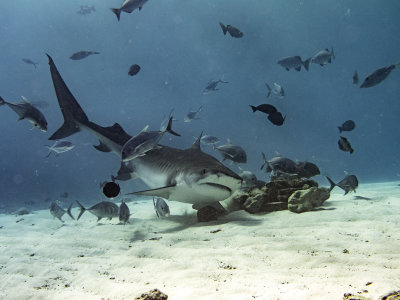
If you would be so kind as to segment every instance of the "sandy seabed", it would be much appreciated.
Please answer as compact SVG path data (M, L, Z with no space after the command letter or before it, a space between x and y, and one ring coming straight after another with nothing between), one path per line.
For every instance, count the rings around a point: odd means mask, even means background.
M342 190L335 188L322 210L298 214L285 211L254 215L241 211L234 212L214 222L198 223L195 211L189 205L169 201L172 216L168 218L157 218L151 200L139 200L127 203L132 213L130 225L118 225L118 219L97 221L96 217L87 211L78 222L64 215L65 224L53 218L48 210L38 211L24 216L0 215L0 299L133 299L144 292L157 288L169 296L171 300L180 299L342 299L345 292L369 299L375 299L400 288L400 186L394 182L383 183L361 185L355 194L344 195ZM368 197L372 200L356 200L355 195ZM78 208L73 208L73 215L78 215Z

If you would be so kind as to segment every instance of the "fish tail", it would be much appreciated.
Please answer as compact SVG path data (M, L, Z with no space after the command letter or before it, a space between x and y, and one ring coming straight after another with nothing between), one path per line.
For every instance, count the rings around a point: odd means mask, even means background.
M223 31L224 35L226 35L227 31L227 27L221 22L219 22L220 25Z
M77 218L78 221L82 215L86 210L86 209L77 199L76 201L77 203L80 208L80 212Z
M270 86L266 83L265 82L266 88L267 86L268 92L267 97L271 97L270 96L272 90Z
M330 191L334 190L332 189L337 185L332 181L334 180L330 179L327 175L326 177L330 184Z
M47 54L46 55L48 56L50 68L51 75L56 93L58 99L59 105L63 114L64 120L63 124L48 140L56 140L64 138L69 136L77 132L81 131L79 124L83 124L87 125L90 123L87 116L78 103L66 85L56 67L52 58Z
M257 108L255 106L249 105L251 108L253 112L257 111Z
M67 213L74 221L75 219L72 214L71 212L72 204L73 203L71 203L67 210Z
M5 103L6 105L6 102L0 95L0 106L4 105Z
M331 49L331 55L333 59L336 59L334 52L334 50L332 46Z
M308 60L307 58L307 60L302 62L304 66L307 71L309 70L309 66L311 59L310 57Z
M351 148L349 152L351 155L354 151L354 149Z
M261 171L264 167L264 166L268 165L267 158L266 160L266 155L262 152L263 163L260 168Z
M172 134L176 136L181 136L181 135L172 130L172 126L173 116L171 115L169 119L169 120L166 130L167 131Z
M342 133L343 129L342 131L342 127L338 126L339 132L340 133Z
M110 9L117 17L118 21L120 21L120 16L121 10L119 9L114 8L110 8Z

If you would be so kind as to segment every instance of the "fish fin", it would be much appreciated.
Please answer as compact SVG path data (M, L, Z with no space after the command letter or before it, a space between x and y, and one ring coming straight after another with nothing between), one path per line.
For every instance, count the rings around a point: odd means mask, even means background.
M310 57L309 59L308 59L305 61L303 63L304 66L307 71L309 70L309 66L311 59Z
M117 17L118 21L120 21L120 17L121 9L114 8L110 8L110 9Z
M147 131L149 127L149 125L146 125L142 130L141 132L147 132Z
M79 124L84 124L86 125L90 123L86 115L72 94L63 80L56 67L52 58L47 54L49 60L50 70L53 83L57 97L64 119L64 124L48 139L53 140L62 139L80 131Z
M351 148L349 152L350 152L351 155L354 151L355 150Z
M327 175L326 177L330 184L330 191L334 190L332 189L337 185L332 181L334 180L330 179Z
M265 82L266 88L267 86L268 92L267 97L271 97L270 96L272 90L270 86L266 83Z
M263 169L266 164L267 166L267 160L265 154L262 152L263 163L260 168L261 171Z
M75 219L72 214L71 212L72 204L73 203L71 203L67 210L67 213L74 221Z
M99 222L102 218L103 217L98 217L97 222Z
M168 199L173 190L176 188L176 184L172 185L170 185L154 189L145 190L136 192L128 193L128 195L137 195L152 196L156 196Z
M297 71L301 71L301 66L297 67L294 69Z
M339 133L342 133L342 128L343 127L339 126L338 125Z
M76 201L77 203L80 208L80 212L77 218L78 221L82 215L86 210L86 209L77 199Z
M172 130L172 125L173 117L171 113L166 130L168 132L173 135L177 136L181 136L181 135Z
M227 29L227 27L221 22L219 22L219 24L222 30L223 30L223 34L226 35Z
M30 104L29 100L24 96L21 96L21 97L25 103L26 103Z
M143 6L139 6L139 11L141 11L142 7Z
M197 150L201 150L201 146L200 148L201 143L201 139L203 135L203 132L201 132L201 133L194 143L192 144L191 149Z
M0 106L1 106L7 103L0 95Z
M257 108L255 106L251 105L249 105L251 108L253 112L257 111Z
M112 150L106 145L100 141L100 144L98 145L93 145L93 147L99 151L104 152L111 152Z
M29 129L32 130L35 128L35 125L31 125L33 126Z
M330 50L331 56L334 60L336 57L335 56L333 47L331 47L331 52Z

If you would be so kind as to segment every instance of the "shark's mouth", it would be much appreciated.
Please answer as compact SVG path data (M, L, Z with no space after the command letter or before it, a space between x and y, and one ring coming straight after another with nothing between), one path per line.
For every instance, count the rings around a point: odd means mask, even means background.
M232 190L228 187L220 184L209 182L204 182L206 183L202 183L199 185L204 185L217 189L221 190L225 190L227 192L232 193Z

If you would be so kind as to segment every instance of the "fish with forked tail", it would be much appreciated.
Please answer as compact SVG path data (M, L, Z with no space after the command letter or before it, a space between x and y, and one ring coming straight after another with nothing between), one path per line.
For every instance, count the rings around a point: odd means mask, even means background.
M79 201L76 201L78 205L80 208L80 212L77 218L78 221L82 215L85 211L89 211L90 212L94 215L98 217L98 221L99 221L103 218L107 218L110 220L114 217L119 217L119 208L117 204L107 201L103 201L94 205L89 208L85 208Z
M130 13L137 9L141 10L143 6L148 0L125 0L121 6L120 8L110 8L110 9L117 17L118 21L120 21L120 15L122 11L128 13Z
M0 99L0 106L5 105L9 106L10 108L16 112L19 117L18 120L26 119L32 123L34 127L38 127L41 131L47 131L47 121L41 111L29 103L27 99L23 96L22 97L24 101L25 102L17 103L12 103L5 101L1 96Z
M75 220L71 212L72 204L72 202L66 211L62 208L55 202L52 202L50 206L50 212L53 216L54 217L58 218L60 221L64 223L64 220L62 220L62 216L66 213L74 220Z
M348 175L338 183L334 183L332 179L330 179L327 175L326 177L330 184L330 192L336 185L345 191L345 195L350 192L352 191L356 192L356 188L358 187L358 180L356 176L354 175Z
M226 26L221 22L219 22L221 28L225 36L227 32L233 37L236 38L242 38L243 36L243 32L242 32L237 28L231 25L226 25Z

